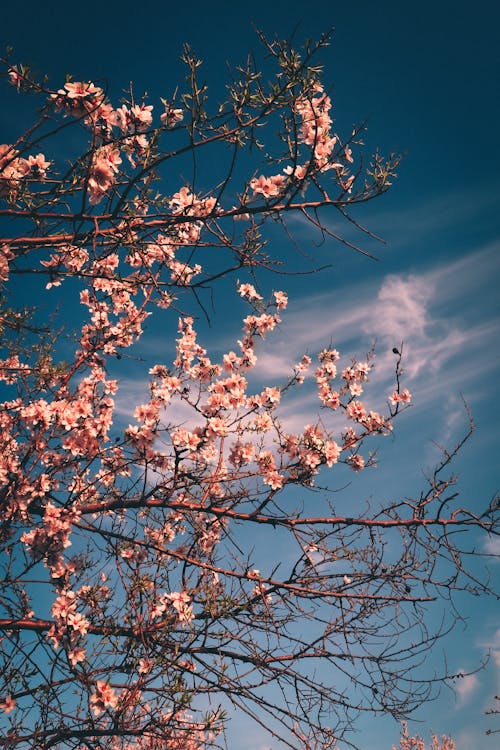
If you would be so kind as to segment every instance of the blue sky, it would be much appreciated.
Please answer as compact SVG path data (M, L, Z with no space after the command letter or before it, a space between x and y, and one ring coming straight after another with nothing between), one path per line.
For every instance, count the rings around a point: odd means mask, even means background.
M234 65L259 46L251 25L286 38L295 29L297 44L335 26L333 45L321 53L325 85L331 85L337 131L349 132L353 124L367 119L366 150L398 151L404 154L397 181L388 195L362 208L359 215L364 224L387 241L383 246L368 240L364 246L380 258L374 263L329 241L321 246L309 227L293 219L289 228L305 252L313 256L315 265L333 264L321 274L268 282L288 290L291 300L282 331L270 343L260 364L262 378L279 379L305 350L315 352L331 339L348 356L368 350L375 341L379 355L373 386L376 393L385 393L392 346L405 340L407 385L414 394L414 407L399 421L396 440L382 450L380 469L363 478L356 491L364 495L388 492L387 469L390 465L390 493L413 493L437 455L434 442L451 445L467 425L461 396L470 405L478 429L456 464L463 496L476 509L486 505L500 486L498 467L500 409L498 403L500 308L498 290L500 279L500 143L497 132L500 115L500 13L491 2L375 2L305 4L297 1L213 2L89 2L70 8L68 3L24 1L21 8L9 3L2 11L1 41L15 46L13 61L29 62L57 88L68 71L78 80L107 80L115 100L132 80L137 92L148 90L153 104L172 93L183 74L178 59L184 42L190 42L203 61L205 76L215 99L222 96L227 61ZM483 733L493 723L483 716L492 696L500 690L500 636L493 603L468 598L462 606L468 624L444 644L451 669L473 669L490 649L491 661L487 669L458 683L456 695L445 689L438 701L420 711L412 728L427 737L430 729L453 734L459 750L494 749L496 739ZM370 721L356 740L371 750L389 750L399 733L389 721ZM221 348L239 335L239 320L223 325L227 313L222 305L215 309L212 332ZM283 234L271 233L276 252L298 267L307 268L307 260L292 248ZM233 750L267 747L263 737L236 731L231 743ZM308 422L308 402L297 400L282 413L289 424ZM7 106L0 110L0 142L8 141L18 125ZM146 387L131 374L123 389L132 398ZM335 232L336 218L323 214ZM147 344L154 351L160 342L153 338Z

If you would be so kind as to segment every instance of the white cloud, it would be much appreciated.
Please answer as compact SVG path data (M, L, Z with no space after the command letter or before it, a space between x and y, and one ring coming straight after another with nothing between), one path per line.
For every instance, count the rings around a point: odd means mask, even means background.
M449 388L459 392L461 386L482 376L488 377L500 364L494 345L500 334L500 315L497 307L494 316L477 319L475 312L484 300L485 288L489 285L491 295L491 278L500 256L498 244L489 246L452 262L409 276L390 274L382 279L377 290L373 283L354 284L337 291L319 294L291 302L290 311L284 314L283 333L273 339L269 373L275 374L279 368L279 355L283 356L283 364L290 361L290 355L297 359L303 351L316 351L332 340L346 354L350 355L354 341L368 349L375 341L378 352L376 378L380 372L391 373L394 362L391 348L404 342L406 378L426 383L426 398L435 398Z
M457 709L460 708L470 700L480 685L477 675L473 674L464 674L455 681L453 687L457 697ZM464 671L459 668L458 675Z
M375 337L379 336L394 341L420 339L426 335L426 329L429 324L429 316L428 309L434 294L434 286L428 278L414 275L406 277L399 275L391 275L386 277L378 292L376 301L370 314L365 319L364 330Z
M467 729L462 729L457 735L453 735L453 739L458 750L477 750L478 747L477 742L477 734Z
M483 547L483 551L487 554L496 556L500 559L500 536L496 536L489 534L485 539ZM499 650L500 648L500 630L499 632Z

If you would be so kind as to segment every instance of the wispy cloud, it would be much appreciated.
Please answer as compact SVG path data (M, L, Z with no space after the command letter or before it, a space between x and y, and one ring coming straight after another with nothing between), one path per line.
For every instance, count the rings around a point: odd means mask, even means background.
M447 445L464 425L464 410L461 393L472 407L492 395L492 385L500 367L497 342L500 338L500 315L493 280L500 267L500 243L493 243L450 262L446 261L410 274L388 274L382 277L358 280L332 291L309 294L291 300L289 309L283 314L283 326L270 334L266 342L257 348L258 366L249 376L252 391L256 392L260 386L284 383L303 353L315 354L331 343L344 355L342 366L346 366L356 353L361 357L375 343L377 355L366 394L368 407L382 409L393 382L395 359L392 348L404 342L404 385L411 389L420 414L430 412L439 415L439 426L432 437ZM300 430L305 423L314 421L319 403L315 397L311 378L305 386L284 398L280 413L288 430ZM122 383L117 409L124 418L132 413L131 405L147 400L147 383L131 380ZM170 407L165 417L169 420L190 421L183 404ZM216 349L226 351L235 347L235 342L219 336L214 342Z
M489 534L485 539L483 546L483 550L486 554L494 556L499 559L493 561L500 562L500 536L496 536ZM500 656L500 630L499 633L499 640L498 647ZM500 667L500 660L499 665Z
M454 690L457 696L457 710L461 708L470 701L474 694L480 686L480 682L476 674L463 674L454 684ZM462 672L466 670L459 670L458 674Z
M499 266L500 245L491 245L449 263L444 263L416 274L406 275L389 274L376 283L366 281L344 287L340 291L312 295L291 301L290 309L285 315L283 330L275 333L262 351L258 368L260 378L272 380L287 373L303 352L315 353L331 341L348 357L358 348L360 355L375 342L377 351L377 367L371 378L376 383L387 382L392 377L394 365L392 347L404 342L405 380L418 392L420 404L429 406L445 399L454 409L458 406L462 410L459 395L463 391L468 398L484 397L493 373L500 368L500 360L495 343L500 337L500 309L493 307L484 318L476 308L493 296L492 277Z

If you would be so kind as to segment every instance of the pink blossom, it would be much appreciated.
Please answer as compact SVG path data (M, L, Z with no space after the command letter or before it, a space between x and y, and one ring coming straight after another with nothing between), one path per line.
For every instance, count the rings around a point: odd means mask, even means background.
M273 454L269 451L265 450L267 451L262 451L256 456L256 460L261 470L265 471L274 470L275 468L275 462Z
M304 179L307 173L307 166L300 165L296 165L295 168L288 166L283 169L284 173L290 176L292 175L296 180L300 181Z
M52 605L52 614L56 619L67 620L70 614L76 613L76 594L72 591L65 591L60 596L55 599Z
M280 489L284 484L285 481L283 476L282 476L276 471L265 472L263 479L264 483L270 486L274 490Z
M130 111L126 105L123 105L114 111L114 123L121 129L123 133L127 133L131 119L131 115Z
M132 119L135 125L139 128L145 128L149 127L152 123L152 115L153 105L143 105L138 105L132 106L130 111Z
M159 413L161 404L159 400L154 399L147 404L138 405L134 411L134 415L137 420L148 426L154 426L159 417Z
M19 90L23 80L23 75L19 73L18 69L15 64L8 69L8 74L10 81L11 85L15 86Z
M219 436L223 436L227 434L227 427L225 422L222 417L212 417L208 419L207 424L206 431L207 429L207 435L211 438Z
M16 702L10 695L7 695L5 699L4 700L0 700L0 710L4 710L4 713L8 714L15 708Z
M254 422L254 429L258 432L266 432L272 428L273 424L271 417L268 413L263 413L265 414L260 414L255 417Z
M250 181L250 187L253 191L255 195L260 194L267 198L278 196L281 192L286 180L286 178L282 175L277 175L266 178L263 174L259 178L255 178Z
M31 172L31 166L26 159L17 156L17 151L7 144L2 144L0 147L0 197L6 196L9 201L14 201L18 195L21 181Z
M308 450L303 452L300 458L302 465L308 470L310 470L316 473L315 470L321 463L321 457L316 451L312 450Z
M42 153L38 153L36 157L32 156L28 156L28 163L31 167L36 169L41 178L43 178L46 176L46 172L48 168L51 164L51 162L46 160L44 155Z
M287 307L288 301L288 297L286 293L282 291L275 291L274 295L278 309L284 309Z
M408 389L405 389L401 392L396 391L390 396L389 400L392 405L399 403L410 404L412 396Z
M354 471L360 471L365 466L365 462L363 457L359 454L352 454L347 460L347 462Z
M109 144L98 149L94 153L87 183L90 203L94 205L100 201L115 182L115 176L118 170L118 166L122 161L118 149Z
M259 316L252 315L248 316L244 319L245 329L246 332L251 334L255 332L263 338L267 332L274 329L280 320L276 315L273 316L265 313Z
M178 123L182 121L184 117L184 113L182 109L175 109L165 103L165 111L161 114L160 119L162 126L167 128L173 126Z
M238 442L232 446L229 457L229 460L233 465L238 466L249 463L253 458L255 454L255 447L253 443L249 442L245 443Z
M98 94L102 94L102 89L97 87L91 82L86 83L84 82L67 82L64 86L66 96L70 99L84 98Z
M4 244L0 246L0 281L7 281L9 276L9 262L15 257L8 244Z
M281 398L281 394L279 390L275 387L266 387L262 393L260 397L260 403L265 407L269 407L273 408L279 403Z
M68 651L68 659L71 665L71 666L75 667L78 663L84 662L86 655L86 650L83 648L76 648Z
M390 427L386 421L378 412L371 411L365 416L364 423L369 431L380 431L384 429L384 428L389 431Z
M321 363L332 362L337 362L340 357L339 352L335 349L324 349L319 353L318 358Z
M183 428L181 428L174 431L171 436L173 444L179 449L186 449L191 452L195 452L201 440L200 436Z
M352 396L358 396L362 394L363 392L363 387L360 382L354 381L352 381L349 385L349 390Z
M347 405L346 409L346 413L349 418L359 421L362 421L366 415L366 410L364 406L361 402L357 400L353 400Z
M238 293L243 297L250 301L259 300L259 301L263 299L261 295L257 293L254 286L248 283L244 283L239 285L238 289Z
M153 661L150 660L146 658L143 658L139 660L138 674L148 674L152 669L154 665Z
M118 698L115 692L105 680L97 680L96 684L95 691L90 698L90 703L91 709L95 716L97 716L103 712L107 707L114 708L118 705Z
M338 461L341 452L341 448L336 442L331 440L326 440L323 446L323 452L325 457L325 461L328 467L330 467Z
M179 623L187 624L195 617L190 603L191 599L187 592L183 591L181 592L175 592L165 595L165 599L168 599L178 614Z
M68 624L73 630L81 635L85 635L88 631L90 624L88 620L81 614L77 612L69 612L67 619Z
M201 272L202 268L199 264L195 264L195 266L191 267L187 264L179 261L174 261L170 264L171 272L171 277L174 282L180 286L184 286L189 285L193 277Z

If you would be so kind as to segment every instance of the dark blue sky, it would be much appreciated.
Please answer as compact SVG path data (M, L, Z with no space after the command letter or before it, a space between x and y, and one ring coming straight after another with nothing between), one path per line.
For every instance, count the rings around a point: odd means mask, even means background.
M333 44L319 55L325 69L323 83L332 90L336 131L348 133L353 125L367 118L369 150L398 151L405 155L395 187L383 198L363 208L362 220L389 243L376 249L381 261L377 265L330 244L317 249L306 227L295 225L295 234L321 262L334 261L334 269L310 282L283 284L299 301L290 300L289 333L269 351L266 374L273 376L305 347L313 350L332 335L324 323L326 304L335 338L350 353L355 341L367 349L375 338L385 346L405 338L409 358L407 370L416 404L398 439L399 463L391 478L391 489L432 461L432 440L453 441L463 426L462 393L472 408L479 429L459 468L466 496L486 505L500 483L498 475L498 400L500 313L498 290L500 278L500 137L500 7L492 0L473 3L423 0L417 3L373 1L311 3L276 0L245 2L95 2L73 5L60 1L46 2L6 3L1 13L0 42L14 46L13 62L31 63L38 72L47 74L54 89L62 85L66 72L76 80L107 81L115 103L132 80L137 94L148 91L153 105L172 94L184 74L179 58L183 43L189 42L204 62L204 75L215 100L223 97L228 62L234 67L252 51L262 57L252 26L285 39L295 30L297 45L334 26ZM478 618L469 601L470 627L449 642L451 668L472 668L490 648L493 656L488 670L460 686L456 699L446 690L438 703L422 712L420 731L452 732L459 750L494 750L496 740L485 736L484 712L492 695L499 690L500 636L492 607L485 604ZM360 744L372 750L388 750L397 737L397 727L372 722ZM13 137L20 115L13 116L14 91L3 89L0 110L0 144ZM233 750L262 747L260 737L249 736L248 743L240 737ZM366 491L384 490L383 474ZM29 111L32 101L16 102L16 112ZM129 382L130 393L145 386Z
M496 184L500 147L496 133L500 112L500 78L499 9L495 2L428 2L411 3L362 1L354 3L329 2L310 5L300 2L202 2L195 0L187 3L155 2L88 2L72 6L60 0L43 4L29 0L21 4L4 3L0 39L16 48L16 56L48 74L54 84L68 71L77 79L107 79L116 94L132 80L138 91L147 90L153 95L172 87L179 79L181 69L178 60L183 42L189 42L205 62L206 76L213 90L224 80L226 63L242 62L247 52L259 48L251 25L286 38L295 27L297 41L316 37L327 28L335 27L334 44L321 56L326 68L326 82L334 83L336 107L340 123L348 126L368 116L371 142L408 153L398 189L400 199L417 191L433 195L444 188Z

